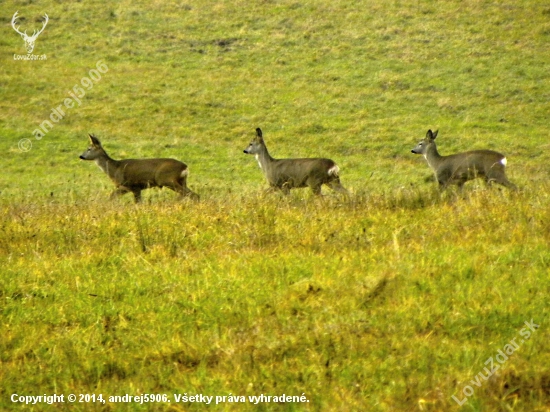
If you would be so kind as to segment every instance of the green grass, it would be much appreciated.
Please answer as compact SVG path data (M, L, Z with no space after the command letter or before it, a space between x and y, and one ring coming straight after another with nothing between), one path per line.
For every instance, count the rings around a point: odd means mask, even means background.
M0 91L0 149L3 153L0 180L0 410L53 410L45 403L26 408L10 401L11 394L168 394L172 402L155 404L74 404L70 410L157 410L548 411L550 402L548 307L550 252L549 73L550 8L545 1L406 2L282 1L256 2L148 2L4 3ZM175 157L190 165L189 187L201 195L201 203L178 202L170 191L145 190L143 204L134 206L130 195L110 203L111 182L96 166L77 159L87 146L87 133L95 133L113 158ZM288 197L262 194L267 185L254 159L241 153L260 126L273 157L331 156L340 166L342 182L353 193L348 201L332 194L316 200L305 190L296 190ZM409 152L429 129L439 129L439 149L442 155L481 147L501 151L508 157L508 177L522 189L517 193L468 182L463 195L451 190L439 196L424 159ZM32 134L100 59L110 68L72 110L39 141ZM307 396L308 403L218 404L174 403L173 394ZM39 27L39 16L47 12L51 21L37 40L34 54L47 54L45 61L14 61L12 55L24 53L23 41L10 27L11 16L18 9L22 29ZM532 320L540 326L480 388L471 383L486 364ZM463 399L464 386L473 385L474 392L460 408L451 396ZM17 142L30 138L32 149L22 153Z

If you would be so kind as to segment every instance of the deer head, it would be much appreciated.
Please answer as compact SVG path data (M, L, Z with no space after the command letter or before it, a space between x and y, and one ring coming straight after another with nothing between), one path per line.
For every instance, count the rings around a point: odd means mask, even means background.
M26 49L28 54L31 54L33 51L37 37L42 33L48 23L49 19L47 14L44 15L44 19L42 28L37 32L34 29L32 36L28 36L26 32L22 32L16 27L17 21L16 23L18 11L16 11L12 19L11 24L14 30L19 34L20 34L24 41Z

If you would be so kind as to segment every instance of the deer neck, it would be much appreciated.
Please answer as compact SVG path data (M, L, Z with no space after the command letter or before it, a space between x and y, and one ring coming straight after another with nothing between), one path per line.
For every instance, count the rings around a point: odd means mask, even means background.
M112 179L114 179L119 166L120 162L113 159L108 156L106 152L103 155L95 159L96 165Z
M437 148L435 144L431 144L428 148L426 152L426 153L423 154L430 168L435 171L438 167L443 159L443 158L438 152Z
M255 157L260 167L264 173L267 173L270 168L271 164L274 160L270 155L265 145L263 145L261 150L259 153L255 154Z

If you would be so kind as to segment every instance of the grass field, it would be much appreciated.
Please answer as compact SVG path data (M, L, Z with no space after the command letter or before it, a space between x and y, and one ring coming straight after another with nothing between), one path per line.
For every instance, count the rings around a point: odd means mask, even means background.
M200 1L184 2L2 2L0 150L2 154L0 181L0 410L142 411L249 410L324 411L550 411L549 329L550 243L550 82L550 5L544 1L375 1L363 3L335 0ZM135 206L130 195L109 202L113 184L95 165L77 159L88 145L87 133L95 133L113 158L174 157L190 165L189 187L201 195L201 202L177 201L173 192L153 189L144 192L144 203ZM516 193L470 181L462 194L451 189L441 195L424 159L409 152L429 129L439 129L438 146L442 154L482 148L498 150L508 157L508 177L521 189ZM303 188L286 196L262 193L267 185L255 160L242 152L259 126L273 157L330 157L340 165L342 183L352 194L345 200L327 190L320 200ZM13 56L26 54L22 38L10 27L13 14L18 10L21 30L40 29L44 12L50 18L32 53L47 56L46 60L25 61ZM64 394L64 403L23 405L20 396ZM115 402L109 396L167 395L157 403ZM68 394L104 396L102 401L68 403ZM212 396L211 404L181 400L183 396ZM66 98L73 98L74 107L63 106ZM51 127L37 135L45 120Z

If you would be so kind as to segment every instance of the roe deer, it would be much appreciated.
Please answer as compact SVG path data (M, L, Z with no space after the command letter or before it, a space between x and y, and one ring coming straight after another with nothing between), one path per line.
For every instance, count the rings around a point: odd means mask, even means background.
M285 194L289 194L291 188L300 188L309 186L315 195L321 195L321 186L325 184L334 190L347 195L348 191L341 185L339 177L339 168L333 160L322 158L278 159L271 158L264 141L261 129L256 129L257 136L251 141L249 145L244 151L244 153L254 155L270 186L270 190L279 189Z
M199 196L186 187L186 182L188 171L187 165L177 160L168 158L114 160L110 158L103 148L99 140L94 136L90 134L89 136L91 144L87 150L80 155L80 159L94 161L111 179L117 188L111 195L111 199L129 192L133 192L136 204L141 201L141 190L153 187L167 187L180 194L180 197L188 196L197 201Z
M442 156L438 153L435 141L438 131L433 132L428 130L426 137L418 143L418 144L411 152L417 154L422 154L425 158L429 166L433 171L439 184L440 190L443 190L451 184L456 184L461 189L466 181L481 177L489 184L495 182L500 184L510 189L517 190L516 186L508 180L505 174L505 168L507 161L505 156L497 152L490 150L477 150L465 152L447 156Z

